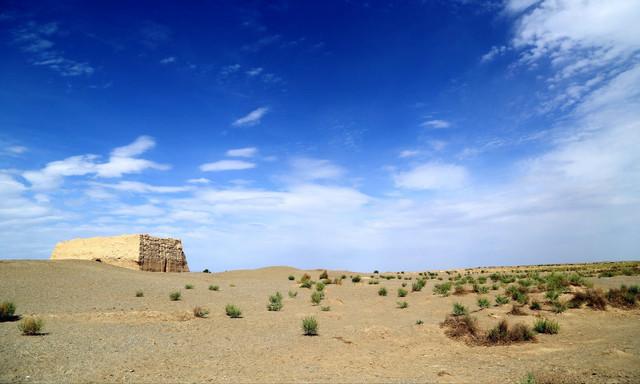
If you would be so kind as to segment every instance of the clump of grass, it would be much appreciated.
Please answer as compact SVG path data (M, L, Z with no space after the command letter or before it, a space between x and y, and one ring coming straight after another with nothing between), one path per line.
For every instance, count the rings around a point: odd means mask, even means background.
M475 343L480 334L479 328L477 324L477 319L468 315L462 316L447 316L445 320L441 325L446 328L445 333L448 337L455 339L464 339L468 343Z
M399 297L406 297L408 293L408 291L406 289L400 288L397 291L398 298Z
M329 306L321 306L321 311L330 311L331 309L331 307Z
M637 304L639 292L640 290L638 286L634 286L628 287L622 284L619 289L615 288L610 289L607 293L607 299L610 305L620 308L629 309L635 307Z
M210 313L208 309L204 307L197 306L193 308L193 313L195 317L200 318L204 318L208 317L209 313Z
M559 291L555 290L550 290L545 293L545 297L548 301L552 303L558 300L560 293Z
M177 291L170 293L169 297L171 301L177 301L181 300L181 293L180 291Z
M0 321L10 320L15 318L15 315L16 307L14 303L9 301L5 301L0 304Z
M270 295L269 298L269 303L268 301L267 307L268 311L280 311L283 307L283 303L282 301L283 297L281 293L277 291L274 295Z
M538 318L534 323L534 330L539 333L550 334L557 334L559 330L559 325L557 321L551 320L544 318Z
M321 282L317 282L316 285L316 289L318 292L322 292L324 290L325 286L325 284Z
M461 316L466 315L468 314L468 310L465 306L460 303L457 303L457 302L453 304L453 308L452 312L453 316Z
M291 275L289 275L288 278L289 281L293 281L295 280L295 276Z
M403 288L407 286L407 283L405 282L404 281L401 285Z
M420 320L416 320L415 324L418 325L423 325L424 323L424 321L419 319Z
M353 283L359 283L361 280L361 276L359 275L355 275L357 276L353 276L351 280L352 280Z
M219 291L219 286L217 285L209 285L208 289L212 291Z
M448 296L452 286L451 282L447 282L440 284L436 284L433 289L434 294L438 294L444 296Z
M309 289L313 286L313 282L311 280L307 280L302 282L301 281L300 288L305 288Z
M293 291L289 290L288 293L289 298L293 298L297 297L298 292L297 291Z
M241 310L236 306L232 304L227 304L225 308L226 315L230 317L231 318L240 318L242 314Z
M303 319L302 320L302 324L303 334L306 336L314 336L318 335L318 323L317 321L314 317L310 316Z
M320 303L324 297L324 296L321 292L317 291L314 291L311 295L311 303L312 301L313 305L317 305L320 304Z
M422 290L422 289L426 284L425 280L421 279L417 279L412 285L412 291L414 292L418 292Z
M497 295L495 299L497 305L504 305L508 303L509 303L509 298L506 297L501 295Z
M327 270L325 270L320 274L319 278L320 280L327 279L328 279L328 274Z
M409 306L408 302L404 301L399 301L397 302L398 308L403 309L407 308Z
M488 308L490 307L490 303L488 299L486 298L478 298L477 301L477 305L482 309Z
M37 317L32 316L28 316L21 320L18 325L18 329L22 332L23 335L33 336L34 335L40 335L44 324L43 320Z
M464 287L464 284L456 284L454 288L454 294L457 295L461 295L466 294L466 291Z
M502 320L498 325L487 332L486 339L487 344L507 344L517 342L531 341L535 339L535 335L531 328L520 322L511 328L506 320Z
M555 313L560 313L565 312L568 308L567 304L559 301L554 301L552 304L552 311Z
M185 289L194 289L194 286L191 284L186 284L185 287Z
M592 289L588 289L584 292L575 292L573 298L569 301L569 305L573 308L578 308L582 306L582 304L586 303L586 305L596 310L605 310L606 308L607 301L604 294L601 290Z
M529 308L532 310L541 310L541 304L537 300L533 300Z
M386 288L385 287L381 287L378 291L378 295L381 296L387 296L387 292L388 293Z
M135 294L135 297L144 297L144 292L141 290L137 290Z
M507 313L511 315L521 316L525 316L527 314L522 310L521 306L520 306L513 304L511 310Z

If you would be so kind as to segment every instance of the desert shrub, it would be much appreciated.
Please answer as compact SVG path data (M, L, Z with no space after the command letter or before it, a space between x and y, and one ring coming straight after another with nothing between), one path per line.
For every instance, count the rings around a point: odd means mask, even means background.
M531 327L521 323L517 323L519 324L514 325L512 329L510 329L509 333L509 337L512 342L517 342L530 341L535 339L535 335Z
M330 311L331 309L331 307L329 306L321 306L321 311Z
M629 288L625 285L621 285L620 289L614 288L610 289L607 293L607 299L610 305L620 308L632 308L636 306L638 299L638 286L633 286Z
M483 285L479 285L477 289L475 291L480 294L487 294L489 292L489 288L488 287Z
M328 279L328 274L327 270L325 270L320 274L319 278L320 280L324 279Z
M504 305L508 303L509 303L510 299L506 297L501 295L497 295L495 299L497 305Z
M453 304L453 308L452 312L453 316L460 316L468 314L468 311L466 307L460 303L457 303L457 302Z
M181 293L180 291L171 292L169 296L171 301L177 301L181 300Z
M552 311L555 313L561 313L567 310L568 308L567 304L559 301L554 301L552 304Z
M492 284L491 289L492 290L497 290L499 289L499 285L497 284Z
M588 289L584 292L575 292L572 299L569 301L568 305L572 308L578 308L582 306L582 304L586 303L586 305L596 310L605 310L607 301L604 294L601 290Z
M423 325L424 323L424 321L419 319L420 320L416 320L415 324L418 325Z
M308 273L304 273L299 282L302 283L306 281L311 281L311 277Z
M409 306L408 302L404 301L399 301L397 302L398 308L403 309L407 308Z
M288 293L289 298L293 298L297 297L298 292L297 291L293 291L289 290Z
M497 326L489 330L486 335L486 340L488 344L507 344L517 342L529 341L534 340L535 336L531 328L523 324L519 323L510 328L508 323L506 320L502 320Z
M522 309L520 306L513 304L511 310L507 313L511 315L522 316L526 315L526 314Z
M337 277L331 282L334 284L338 285L342 285L342 281L343 279L341 278L337 278Z
M186 284L185 287L185 289L192 289L195 287L191 284Z
M300 288L305 288L309 289L313 286L313 282L310 280L306 280L302 282L301 281Z
M486 298L478 298L477 301L477 305L482 309L488 308L490 307L490 303L488 299Z
M311 294L311 302L315 305L319 305L323 298L324 298L322 293L318 291L316 291Z
M537 300L533 300L529 308L532 310L541 310L541 305Z
M370 285L375 285L379 284L379 280L375 279L371 279L373 280L369 280L368 283Z
M28 316L21 320L18 324L18 328L22 333L24 335L39 335L42 329L44 324L43 320L37 317L32 316Z
M288 278L289 281L293 281L295 280L295 276L291 275L289 275Z
M282 301L283 297L281 293L277 291L274 295L270 295L268 299L269 301L267 305L267 307L268 311L280 311L283 307L283 303Z
M519 304L524 305L528 303L529 301L529 296L521 292L518 292L516 295L515 299Z
M325 284L321 282L317 282L319 283L316 283L316 290L320 292L322 292L324 290L325 286Z
M557 321L551 320L544 318L538 318L534 323L534 330L539 333L550 334L557 334L559 330L559 325Z
M379 274L379 271L378 270L374 270L373 273L375 274Z
M313 317L311 316L309 317L305 317L302 321L302 327L304 335L309 336L314 336L318 334L318 324L317 320Z
M225 308L226 315L231 318L240 318L242 314L241 309L236 306L232 304L227 304Z
M403 287L407 287L407 284L408 283L404 282L400 285Z
M206 268L201 272L206 273L212 273Z
M347 276L343 274L342 276L341 274L341 279L346 279L347 277Z
M485 276L479 276L478 279L478 283L481 284L485 284L487 280L487 277Z
M387 289L385 287L381 287L378 291L378 295L381 296L387 296Z
M398 298L399 297L406 297L408 293L408 291L406 289L400 288L397 291Z
M144 292L141 290L137 290L135 294L135 297L144 297Z
M209 312L210 311L206 308L198 306L197 306L193 308L193 313L195 317L201 318L205 318L208 316Z
M9 320L14 318L15 314L16 307L14 303L13 302L5 301L0 304L0 321Z
M472 342L476 340L476 338L480 336L480 332L476 319L468 315L462 316L447 316L445 320L441 325L446 328L445 333L448 337L456 339L464 338L468 342Z
M550 302L554 302L558 300L560 293L559 291L555 290L550 290L545 293L545 298Z
M456 284L454 288L454 294L457 295L462 295L466 293L465 289L463 284Z
M359 275L355 275L357 276L352 277L352 279L351 279L353 283L359 283L361 280L361 276Z
M575 286L581 286L585 285L585 282L584 277L576 273L572 273L574 274L569 275L568 280L569 284Z
M219 291L219 286L217 285L209 285L209 288L208 289L212 291Z
M424 281L419 279L412 284L412 291L415 292L421 291L425 284L422 282Z
M444 296L448 296L449 292L451 289L451 282L446 282L448 283L436 284L433 289L434 294L438 294Z

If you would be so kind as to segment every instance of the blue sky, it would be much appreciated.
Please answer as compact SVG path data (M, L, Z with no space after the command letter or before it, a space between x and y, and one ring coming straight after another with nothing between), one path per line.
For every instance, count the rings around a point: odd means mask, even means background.
M1 2L0 23L0 258L47 258L57 241L75 237L138 233L182 238L191 268L218 270L283 265L371 270L411 270L484 265L638 259L640 211L640 5L630 1L514 1L330 2L148 2Z

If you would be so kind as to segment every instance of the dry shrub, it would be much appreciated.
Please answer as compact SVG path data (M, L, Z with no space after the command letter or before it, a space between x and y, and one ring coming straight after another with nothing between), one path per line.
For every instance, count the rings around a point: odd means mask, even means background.
M636 285L628 289L624 284L619 289L613 288L608 291L607 295L607 299L610 305L619 308L628 309L633 308L636 306L638 298L638 290Z
M485 339L486 345L504 345L508 344L535 340L535 335L532 329L527 325L520 323L510 327L507 321L503 319L498 325L487 332Z
M319 279L319 280L328 279L328 274L327 270L325 270L320 274Z
M601 290L597 289L588 289L584 292L575 292L573 298L569 302L569 306L573 308L577 308L581 307L584 303L595 310L605 310L606 308L607 301L604 294Z
M468 315L460 316L454 316L448 315L445 320L441 325L441 326L446 328L445 333L448 337L455 339L462 339L469 344L475 344L480 336L481 333L477 324L477 319L474 318Z
M508 313L510 315L520 316L524 316L528 314L522 310L522 307L515 304L514 305L513 303L512 308Z

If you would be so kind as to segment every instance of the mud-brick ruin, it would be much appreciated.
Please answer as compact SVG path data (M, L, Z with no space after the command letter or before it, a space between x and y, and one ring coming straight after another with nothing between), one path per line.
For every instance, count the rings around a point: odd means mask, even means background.
M55 247L51 256L53 260L68 259L93 260L121 267L139 270L157 272L185 272L189 271L181 240L177 239L152 237L146 234L134 234L109 237L82 238L59 242Z

